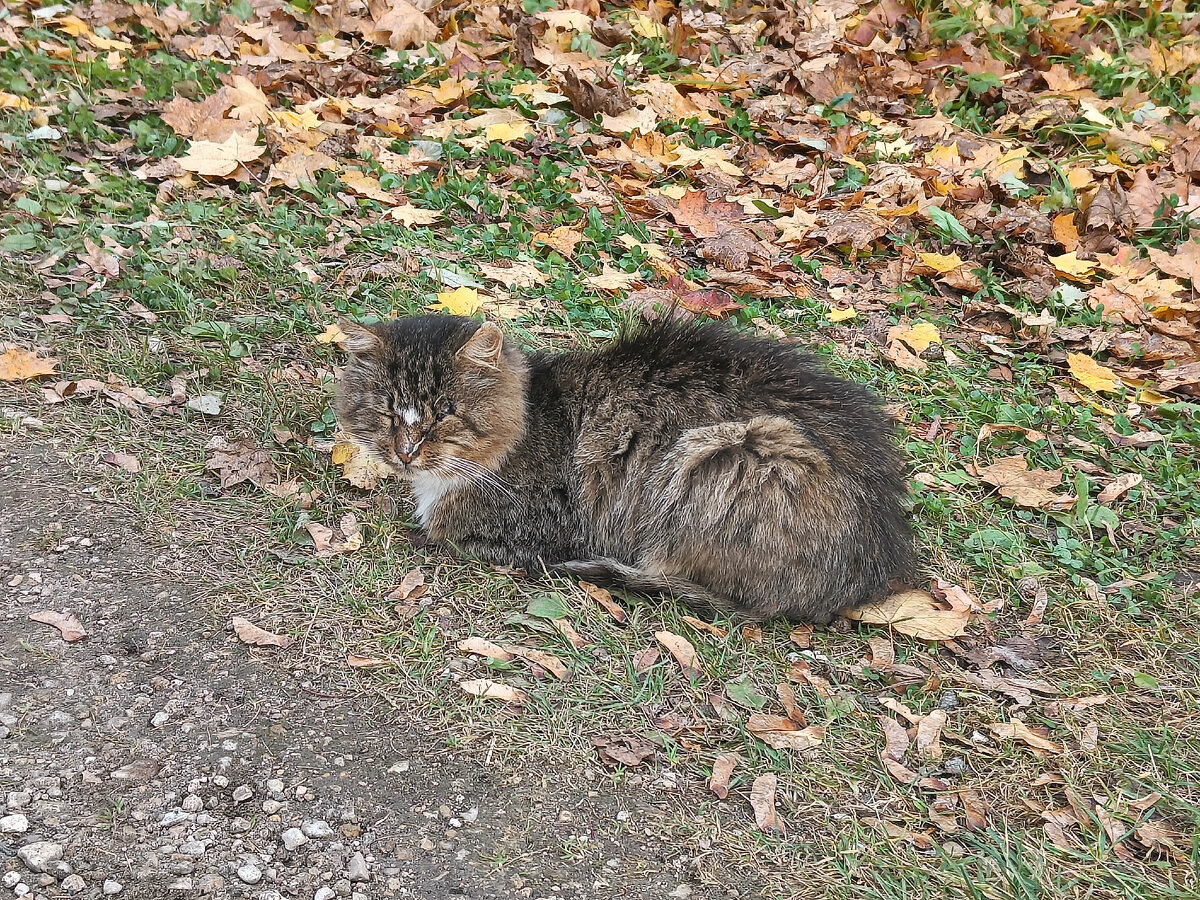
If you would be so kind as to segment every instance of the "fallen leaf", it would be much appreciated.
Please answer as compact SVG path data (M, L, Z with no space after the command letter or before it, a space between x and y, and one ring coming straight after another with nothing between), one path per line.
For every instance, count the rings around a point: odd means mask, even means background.
M938 328L930 323L914 323L908 326L895 326L889 330L888 337L889 342L901 341L905 344L918 356L922 353L933 343L941 343L941 337Z
M1113 502L1135 487L1141 484L1144 479L1142 475L1135 473L1127 473L1116 478L1107 485L1097 497L1097 502L1106 505Z
M1039 751L1045 751L1056 755L1064 752L1063 746L1032 729L1019 719L1014 719L1009 723L992 725L991 730L1000 740L1018 740Z
M219 472L221 488L228 489L244 482L251 482L261 488L277 481L276 470L269 452L248 443L244 442L226 445L212 454L205 466L206 470Z
M948 720L948 714L943 709L936 709L923 716L918 724L915 740L917 753L922 757L936 761L942 757L943 751L940 743L941 733Z
M316 336L315 341L320 344L334 344L340 346L348 337L340 327L339 323L332 323L325 326L324 330L321 334Z
M660 660L660 653L657 648L651 647L646 647L634 654L631 663L635 676L642 677Z
M328 558L341 554L357 551L362 546L363 538L354 514L348 512L340 521L336 529L314 522L306 523L305 528L313 541L315 554L319 558Z
M755 820L759 829L764 832L773 832L781 834L785 831L784 824L777 814L775 806L776 802L777 778L774 774L765 774L756 777L752 785L749 801L755 815Z
M996 487L999 494L1012 500L1018 505L1033 508L1061 508L1073 504L1074 500L1068 496L1056 494L1050 489L1062 483L1062 470L1045 470L1038 468L1030 469L1023 453L1015 456L1004 458L988 466L975 467L975 474L984 482Z
M626 610L613 599L610 592L591 583L584 581L579 581L580 587L608 613L618 624L625 624L628 617Z
M544 245L554 249L567 258L574 257L575 247L586 238L581 229L566 225L555 228L552 232L536 232L530 240L530 246Z
M0 357L0 381L21 381L54 374L58 364L58 359L39 357L36 353L15 348L8 348Z
M282 648L288 647L291 642L291 638L287 636L274 634L254 624L244 617L234 616L232 620L232 626L235 634L242 643L258 646L270 646Z
M797 625L790 630L789 635L789 640L799 648L803 650L811 649L814 627L810 625Z
M438 302L429 306L430 309L442 310L452 315L461 316L469 316L473 314L479 309L483 302L476 289L464 286L448 292L438 293Z
M28 618L36 623L46 624L58 629L63 640L69 643L77 642L88 635L83 625L74 615L61 613L49 610L45 610L29 614Z
M110 777L117 780L142 781L147 781L155 777L161 769L161 763L155 760L141 758L132 761L112 771Z
M636 767L654 756L660 747L645 739L629 737L592 737L591 742L596 749L602 762L613 767L620 765L628 767Z
M466 680L459 682L459 686L468 693L478 697L500 700L506 703L524 704L529 698L525 692L494 680L484 678L478 679Z
M568 671L567 665L557 657L550 653L545 651L513 645L507 645L503 648L513 656L518 657L545 670L559 680L566 678Z
M223 141L218 142L201 140L192 142L188 154L175 160L182 169L207 177L226 177L234 173L240 165L260 158L267 150L266 146L256 143L256 138L235 132Z
M419 567L411 570L404 575L399 585L387 594L385 600L401 602L417 599L427 593L428 587L425 581L423 570Z
M388 213L388 217L408 228L422 227L434 224L442 218L442 212L435 210L430 210L419 208L410 204L401 204L391 209Z
M138 473L141 469L141 464L137 457L127 453L110 451L104 453L100 459L107 464L131 473Z
M869 624L887 625L901 633L926 640L941 641L953 639L963 634L970 616L969 611L958 609L944 609L939 607L931 594L920 590L911 590L893 594L879 601L857 607L843 613L846 617Z
M685 623L697 630L710 634L719 639L725 639L728 635L728 631L722 627L708 623L689 615L685 615L681 618Z
M457 646L460 651L503 661L509 661L513 658L513 654L493 642L477 636L473 636L458 642Z
M656 640L666 648L676 660L684 674L690 678L699 678L702 673L697 664L697 653L692 644L684 638L667 631L660 631L655 633Z
M387 46L394 50L403 50L424 45L437 39L438 27L418 8L406 0L369 0L368 7L373 21L362 26L362 35L367 41Z
M799 751L807 750L822 744L826 730L821 726L812 726L802 727L790 718L761 713L753 713L747 721L747 729L758 738L775 749L787 749Z
M390 661L374 657L370 657L352 653L348 653L346 659L347 665L351 668L365 669L386 667L391 665Z
M1069 353L1068 362L1072 376L1083 385L1094 391L1115 393L1120 389L1121 383L1116 373L1106 367L1101 365L1088 355L1081 353Z
M713 764L711 776L709 782L709 789L720 799L726 799L728 795L730 778L740 758L737 753L730 752L719 755Z

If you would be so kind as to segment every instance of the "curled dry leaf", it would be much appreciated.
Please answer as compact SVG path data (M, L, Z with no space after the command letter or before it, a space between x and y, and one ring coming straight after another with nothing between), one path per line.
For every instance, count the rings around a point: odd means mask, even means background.
M87 631L79 620L73 615L47 610L31 613L28 618L32 621L51 626L58 629L63 640L69 643L77 642L88 635Z
M319 523L309 522L305 527L313 541L315 554L318 558L329 558L340 554L352 552L362 548L363 538L354 514L348 512L340 521L336 530Z
M1097 498L1097 502L1101 504L1109 504L1118 499L1126 493L1143 482L1143 475L1135 473L1127 473L1116 478L1107 485L1100 493Z
M798 705L794 689L786 683L778 683L776 687L777 696L788 718L802 726L807 726L807 718Z
M609 591L594 584L584 581L579 581L580 587L608 613L618 624L623 624L628 620L628 615L625 609L613 599Z
M1031 728L1020 720L1015 719L1008 723L996 724L991 726L991 730L996 737L1001 740L1019 740L1032 748L1040 755L1047 753L1058 755L1064 752L1064 747L1038 731Z
M103 453L101 460L107 464L131 473L138 473L141 469L141 465L137 457L123 452L111 451Z
M611 767L621 766L636 767L655 755L659 749L656 744L643 738L620 736L598 736L591 739L593 745L597 750L602 762Z
M970 617L969 611L962 609L943 609L929 592L918 590L911 590L893 594L879 601L854 608L842 614L848 618L870 624L887 625L900 633L926 640L941 641L950 640L962 635Z
M684 638L667 631L660 631L655 633L656 640L666 648L676 660L684 674L691 678L699 678L702 673L698 665L696 650L692 644Z
M506 703L522 704L528 701L528 696L525 692L494 680L484 678L480 679L466 680L459 682L460 687L468 693L478 697L500 700Z
M999 494L1012 500L1018 505L1030 508L1055 508L1062 509L1074 504L1074 499L1068 496L1056 494L1051 490L1062 482L1062 470L1030 469L1023 453L1000 460L989 466L975 467L975 474L984 482L996 487Z
M695 629L712 635L719 639L723 639L727 637L728 631L722 627L711 624L689 615L684 615L682 620Z
M915 740L917 752L922 757L933 760L939 760L944 753L940 743L941 733L948 720L948 715L946 711L941 709L936 709L922 717L918 724Z
M268 451L254 446L248 443L226 444L214 452L205 465L206 470L219 472L221 488L228 489L244 482L249 482L261 487L278 482L275 467Z
M400 602L417 600L429 590L422 569L418 567L406 573L397 587L387 594L386 599Z
M634 654L632 661L632 666L636 677L641 678L645 676L649 671L659 660L661 655L658 649L653 647L646 647Z
M291 644L291 637L275 634L260 627L243 617L234 616L231 623L235 634L242 643L258 646L271 646L285 648Z
M709 782L709 789L720 799L726 799L728 795L730 778L740 758L737 753L731 752L719 755L713 764L712 773Z
M755 777L751 790L749 802L754 812L757 826L762 832L773 832L781 834L785 831L783 821L778 817L775 806L776 802L777 778L774 774L765 774Z
M20 381L54 374L58 364L58 359L40 357L35 353L17 348L7 348L0 356L0 381Z
M811 649L814 629L812 625L796 625L789 633L789 640L799 648L803 650Z
M364 490L373 490L383 480L394 474L391 468L379 460L372 454L364 451L352 443L338 436L331 452L331 462L341 468L342 476L352 485Z
M802 727L790 718L761 713L753 713L746 724L749 731L774 749L787 749L801 751L813 748L821 744L824 740L825 730L823 726L814 726Z
M513 658L513 654L494 642L477 636L473 636L459 642L457 646L460 651L503 661L509 661Z
M359 669L378 668L392 665L388 660L372 657L365 656L353 653L349 653L346 660L348 667Z

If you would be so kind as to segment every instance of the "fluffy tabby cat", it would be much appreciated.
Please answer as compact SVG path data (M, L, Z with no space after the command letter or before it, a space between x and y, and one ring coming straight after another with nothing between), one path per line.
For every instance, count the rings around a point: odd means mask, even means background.
M350 437L411 482L418 518L430 535L487 561L537 571L547 567L646 593L670 593L755 618L781 616L822 624L844 608L877 598L908 571L911 543L904 505L905 469L892 443L892 423L865 388L833 376L785 344L736 334L720 326L660 324L627 333L599 350L525 354L492 323L443 315L414 317L365 327L346 323L348 362L338 401L339 420Z

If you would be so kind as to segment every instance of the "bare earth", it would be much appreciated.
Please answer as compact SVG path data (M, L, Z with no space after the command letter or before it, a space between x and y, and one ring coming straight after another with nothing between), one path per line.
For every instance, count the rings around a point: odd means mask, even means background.
M133 511L90 498L88 474L71 472L49 444L9 435L0 446L0 581L7 597L0 629L0 863L6 896L155 898L193 896L272 898L742 897L754 894L754 885L741 884L714 891L688 876L699 860L658 837L658 825L680 813L671 795L617 786L591 768L540 773L492 770L486 759L449 752L437 738L396 722L397 715L334 684L322 692L300 686L301 674L255 655L226 631L226 621L199 601L193 553L144 528ZM73 644L27 616L40 610L71 611L83 622L89 636Z

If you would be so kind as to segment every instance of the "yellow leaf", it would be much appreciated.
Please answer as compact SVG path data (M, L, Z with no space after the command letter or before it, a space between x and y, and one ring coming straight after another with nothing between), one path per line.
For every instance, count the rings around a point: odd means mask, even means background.
M359 170L353 169L347 169L339 175L339 179L355 194L392 206L399 204L397 198L383 190L378 179Z
M916 354L921 354L933 343L941 343L940 333L937 327L930 323L914 323L906 328L900 327L895 327L890 330L888 336L889 343L899 340L908 346Z
M656 39L662 39L666 37L666 30L661 24L654 21L645 14L640 12L635 12L629 18L629 22L635 34L645 38Z
M74 15L68 15L56 23L55 27L59 30L73 37L87 36L91 35L92 30L88 24Z
M331 452L331 462L336 465L342 465L349 461L359 452L357 447L353 444L344 440L336 440Z
M33 109L33 105L23 97L0 90L0 109L15 109L21 111L28 111Z
M893 594L883 600L857 607L844 613L845 617L871 624L887 625L901 633L926 640L950 640L962 635L970 615L967 609L940 609L931 594L921 590L911 590Z
M1095 263L1077 258L1075 250L1060 256L1048 256L1048 259L1058 273L1075 281L1085 281L1094 272L1096 267Z
M49 359L40 357L35 353L15 348L10 348L0 355L0 381L20 381L41 376L53 374L58 363L57 359Z
M528 139L533 132L532 126L526 121L518 122L504 122L487 126L484 133L487 140L503 143Z
M852 306L844 308L832 308L826 314L826 318L831 322L835 323L855 318L857 315L857 310Z
M953 142L948 145L937 145L926 154L926 161L928 165L952 170L962 166L962 160L957 142Z
M933 269L940 274L944 274L955 270L961 267L965 262L955 253L947 255L921 252L919 256L922 262L927 266Z
M432 93L433 99L441 105L448 105L459 99L464 98L474 93L478 85L478 80L469 78L463 79L455 77L451 77L439 83Z
M1073 377L1087 388L1099 392L1117 392L1120 387L1120 381L1116 373L1106 367L1101 365L1088 355L1081 353L1069 353L1068 358L1069 368Z
M389 211L389 217L399 222L406 227L411 228L419 226L428 226L439 220L442 215L440 211L423 209L407 204L396 207Z
M260 158L267 148L256 143L256 137L234 132L223 142L203 141L193 141L186 156L176 159L181 168L203 176L214 177L225 177L236 171L240 164Z
M548 88L544 83L524 83L513 86L511 90L512 95L525 98L531 104L535 106L551 106L561 103L568 102L569 98Z
M465 287L460 287L452 291L439 293L437 303L430 305L430 309L439 309L458 316L469 316L478 310L483 302L475 288Z
M326 326L322 334L316 336L315 341L322 344L340 344L346 340L347 336L336 322Z

